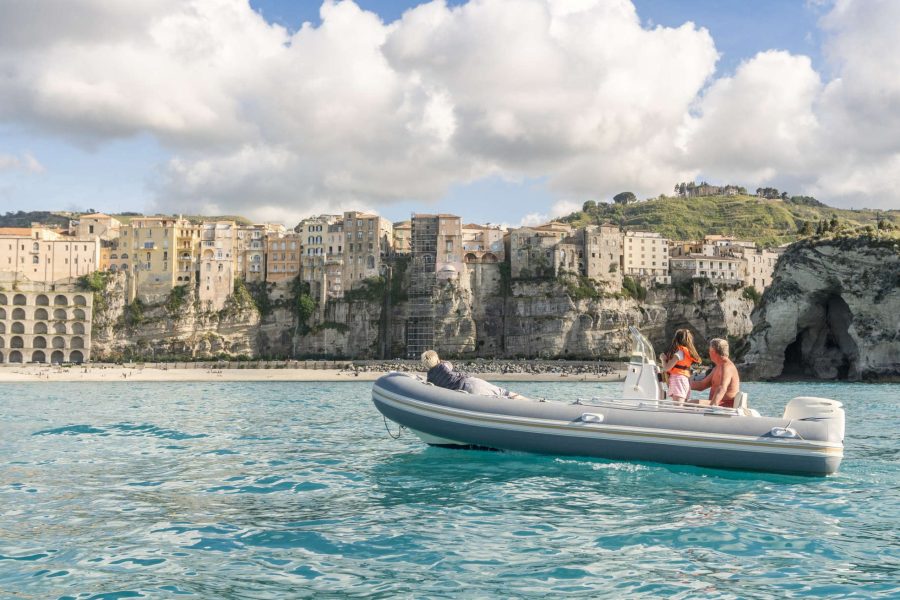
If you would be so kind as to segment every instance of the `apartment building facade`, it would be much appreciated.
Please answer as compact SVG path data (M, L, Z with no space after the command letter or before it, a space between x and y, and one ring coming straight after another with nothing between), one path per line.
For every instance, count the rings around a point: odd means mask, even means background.
M234 221L203 222L200 227L199 287L198 298L202 305L209 310L220 310L224 307L225 301L233 291L238 259L235 251L238 244L237 229Z
M639 278L665 284L671 282L670 269L669 240L654 232L636 231L629 231L624 234L623 247L623 275Z
M200 226L180 217L142 217L132 219L130 223L120 229L120 236L114 243L110 257L110 270L123 271L129 274L129 301L139 297L144 302L154 303L164 301L174 287L199 282L199 262Z
M92 307L93 295L80 292L58 291L16 291L12 292L0 292L0 363L82 363L90 360Z
M355 211L346 211L343 216L342 285L345 292L365 279L380 275L383 258L391 252L393 239L393 227L391 222L377 215Z
M41 227L30 228L0 228L0 270L14 272L28 281L44 283L51 283L76 278L98 270L100 263L100 242L98 237L81 238L61 234L57 231Z

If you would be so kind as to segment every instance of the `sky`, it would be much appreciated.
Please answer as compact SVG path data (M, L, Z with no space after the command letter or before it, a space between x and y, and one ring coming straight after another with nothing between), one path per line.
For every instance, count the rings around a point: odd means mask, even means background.
M532 225L575 210L586 200L606 201L626 189L645 199L670 191L678 180L777 188L843 207L900 208L900 35L900 3L893 0L431 0L129 0L6 0L0 8L0 211L50 209L244 215L256 221L293 223L310 214L356 209L373 210L397 221L415 212L453 212L473 222Z

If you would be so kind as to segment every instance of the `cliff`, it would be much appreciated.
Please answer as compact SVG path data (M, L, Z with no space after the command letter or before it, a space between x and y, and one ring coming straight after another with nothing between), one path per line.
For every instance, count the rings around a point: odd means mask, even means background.
M900 378L900 243L895 237L846 237L798 243L790 247L777 264L772 285L766 291L757 310L751 315L754 325L742 371L747 376L765 379L784 377L810 377L829 380L882 380Z
M463 358L518 358L617 359L628 354L630 343L627 326L637 325L661 350L678 327L692 329L700 346L711 337L742 339L751 329L749 317L753 304L738 291L701 284L679 288L653 288L640 300L620 291L597 289L583 280L505 282L499 265L476 265L463 279L440 282L435 291L435 349L444 356ZM276 358L317 357L366 359L400 357L406 354L406 324L409 308L403 290L408 282L399 279L388 291L386 282L374 281L340 299L316 305L308 316L298 313L298 288L288 300L270 302L265 288L251 292L238 285L222 311L206 311L187 288L178 288L160 304L125 303L124 277L109 275L103 288L95 293L98 309L94 324L94 360L116 360L133 358L193 360L220 357Z
M95 361L174 359L181 360L207 359L218 357L250 357L287 355L291 349L291 336L283 335L293 327L293 316L285 308L277 308L264 318L246 294L234 294L228 300L224 309L220 311L205 310L194 292L184 287L176 288L165 301L158 304L126 303L124 274L108 274L101 288L95 289L92 355Z

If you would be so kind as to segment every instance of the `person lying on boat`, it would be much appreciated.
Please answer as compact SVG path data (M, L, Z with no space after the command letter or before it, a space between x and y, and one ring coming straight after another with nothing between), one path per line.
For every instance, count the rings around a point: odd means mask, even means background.
M494 385L482 379L471 376L461 371L455 370L451 362L440 360L439 355L432 349L421 354L421 362L427 370L427 382L436 386L452 390L462 390L474 395L493 396L503 396L515 399L522 398L519 394Z
M706 377L699 381L691 381L691 389L700 391L709 389L709 405L733 408L735 399L740 392L740 380L738 372L734 364L729 357L729 345L725 339L715 338L709 341L709 356L715 367Z

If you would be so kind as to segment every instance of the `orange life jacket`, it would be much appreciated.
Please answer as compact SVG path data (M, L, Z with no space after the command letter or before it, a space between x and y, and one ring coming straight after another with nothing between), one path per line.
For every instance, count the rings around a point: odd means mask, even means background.
M684 358L678 361L673 367L669 369L668 373L674 375L682 375L690 378L690 368L692 364L699 361L693 358L689 350L684 346L678 346L676 351L681 351L684 356Z

